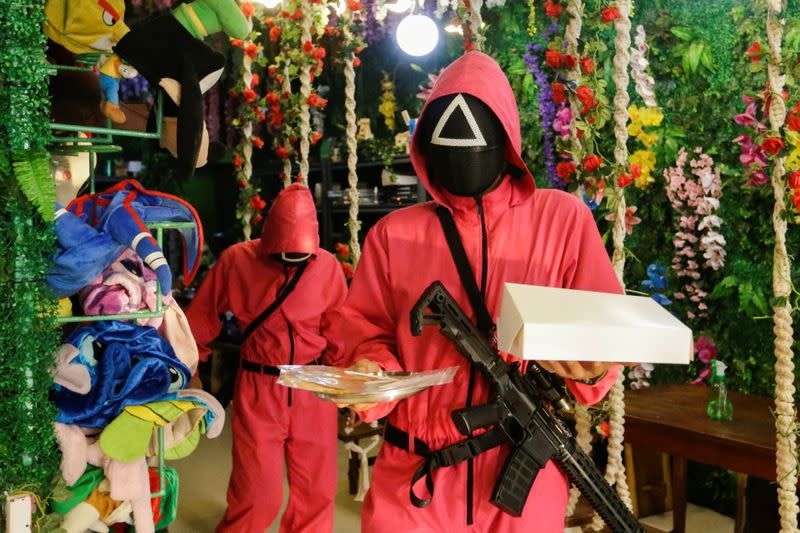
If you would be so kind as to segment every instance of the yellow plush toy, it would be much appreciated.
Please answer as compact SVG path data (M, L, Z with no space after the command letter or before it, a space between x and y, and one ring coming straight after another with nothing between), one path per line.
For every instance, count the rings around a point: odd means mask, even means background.
M45 14L44 31L51 40L75 54L81 54L103 52L111 53L113 46L126 34L130 31L123 21L125 7L124 0L48 0L45 6ZM99 64L100 84L103 98L100 105L102 113L113 121L119 123L125 122L126 118L119 106L118 92L120 77L132 78L138 74L134 68L123 64L116 55L101 56Z

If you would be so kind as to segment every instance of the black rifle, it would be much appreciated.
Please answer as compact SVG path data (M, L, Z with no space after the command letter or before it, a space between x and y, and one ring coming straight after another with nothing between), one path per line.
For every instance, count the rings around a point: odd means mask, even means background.
M641 533L646 531L606 481L590 457L578 447L574 437L553 410L563 412L569 409L569 403L543 370L533 362L529 362L526 373L520 374L518 363L506 363L472 322L440 282L436 281L427 288L412 310L411 319L412 335L419 336L424 325L438 325L442 334L453 342L458 351L480 370L492 386L494 400L485 404L452 411L451 418L462 435L469 437L474 430L493 426L500 429L513 448L494 488L491 502L512 516L520 516L534 481L540 469L552 458L572 483L577 486L605 522L614 532Z

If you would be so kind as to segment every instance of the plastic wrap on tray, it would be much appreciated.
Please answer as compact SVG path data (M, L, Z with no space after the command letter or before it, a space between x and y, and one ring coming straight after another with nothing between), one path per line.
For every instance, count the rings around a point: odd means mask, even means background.
M436 370L416 372L395 372L363 373L337 367L314 365L283 365L279 367L281 372L277 382L285 386L309 391L321 398L341 404L376 403L398 400L415 394L429 387L451 383L459 367L452 367Z

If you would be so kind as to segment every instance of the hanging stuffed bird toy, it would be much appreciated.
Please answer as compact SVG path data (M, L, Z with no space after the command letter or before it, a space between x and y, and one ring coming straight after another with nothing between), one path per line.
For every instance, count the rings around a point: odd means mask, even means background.
M103 52L110 54L112 48L129 30L123 20L125 8L124 0L48 0L45 6L44 30L49 39L75 54L83 54ZM116 123L124 123L127 119L119 106L119 85L121 77L130 78L137 76L136 70L128 65L123 64L116 55L102 56L97 66L100 77L101 100L100 109L102 113Z
M179 177L190 178L198 163L204 127L202 108L202 95L218 81L223 71L225 57L201 41L207 36L221 31L233 38L243 39L249 34L250 27L235 0L197 0L181 4L169 12L157 14L137 24L119 42L113 49L125 62L134 66L150 83L161 86L177 108L177 134L176 147ZM169 110L165 109L165 116L170 116Z

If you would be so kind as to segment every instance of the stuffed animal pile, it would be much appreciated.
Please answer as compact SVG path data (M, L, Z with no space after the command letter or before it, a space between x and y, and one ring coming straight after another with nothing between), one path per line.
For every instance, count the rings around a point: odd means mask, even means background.
M163 453L166 459L184 458L196 448L201 435L216 438L224 423L224 410L217 400L203 390L187 388L198 361L198 351L184 314L171 295L172 275L162 251L145 224L164 221L194 222L194 228L180 231L184 245L184 278L188 283L196 270L202 243L202 228L193 207L179 198L145 189L137 182L129 179L101 193L78 197L57 212L56 231L58 244L52 268L46 279L54 295L74 299L76 312L94 316L157 310L157 299L161 294L163 314L130 321L104 320L81 325L68 334L55 356L52 398L58 409L56 433L62 453L61 472L71 496L54 504L53 508L64 516L61 528L68 533L106 532L112 524L132 524L138 533L152 533L169 525L176 513L178 481L177 472L168 468L161 474L151 466L159 452L157 430L163 430ZM163 490L164 496L150 496Z

